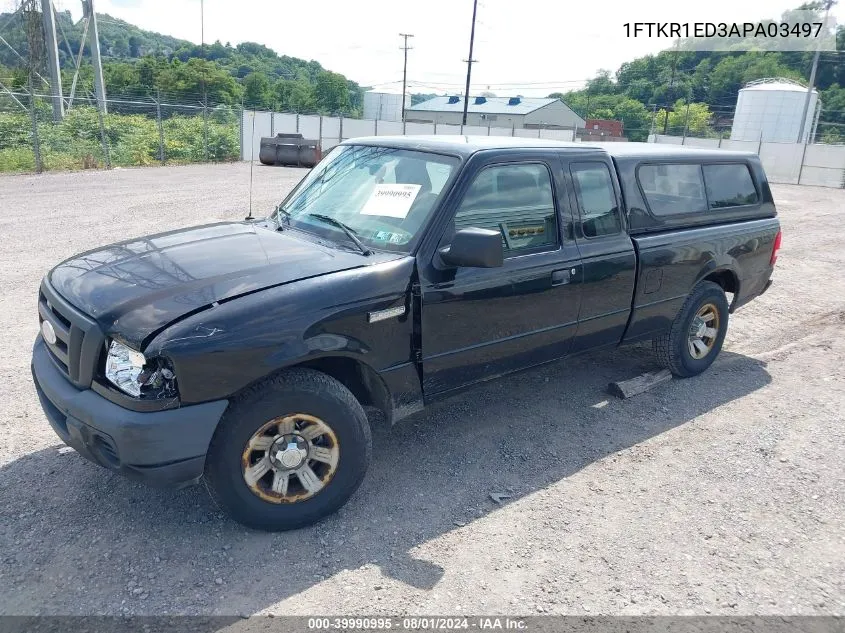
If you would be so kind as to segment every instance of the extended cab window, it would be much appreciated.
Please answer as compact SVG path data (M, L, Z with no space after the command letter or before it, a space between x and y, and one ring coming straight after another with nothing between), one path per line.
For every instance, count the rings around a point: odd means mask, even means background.
M754 204L758 202L758 197L756 189L747 165L742 163L735 163L731 164L716 164L703 166L704 177L709 205L712 209Z
M509 164L487 167L476 176L466 193L455 215L455 230L472 227L496 230L501 233L506 256L519 251L557 245L557 227L552 185L548 168L542 164Z
M585 162L581 163L573 163L570 168L575 185L576 194L580 210L583 235L588 238L592 238L620 233L622 226L618 211L618 207L610 173L606 164L599 162Z
M669 215L702 212L708 210L700 164L645 164L638 168L637 175L651 212L656 215Z

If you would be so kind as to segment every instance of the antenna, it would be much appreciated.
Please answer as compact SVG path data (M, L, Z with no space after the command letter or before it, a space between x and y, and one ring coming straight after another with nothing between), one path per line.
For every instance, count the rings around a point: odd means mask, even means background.
M249 184L249 214L244 220L253 220L252 207L253 179L254 158L255 140L255 127L256 113L254 109L252 112L252 124L251 147L250 175Z

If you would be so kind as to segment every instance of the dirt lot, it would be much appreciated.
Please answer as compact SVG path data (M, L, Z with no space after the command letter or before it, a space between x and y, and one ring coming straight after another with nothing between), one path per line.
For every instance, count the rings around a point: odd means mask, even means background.
M60 448L39 407L29 373L30 348L37 331L36 294L41 275L65 256L118 239L202 222L243 217L247 209L248 165L226 165L29 176L0 177L0 527L0 614L251 613L342 614L574 613L579 614L845 614L845 336L845 190L774 186L784 228L784 245L771 291L733 316L725 352L705 376L670 383L626 402L605 395L607 382L631 377L654 365L650 350L640 347L590 355L527 372L444 402L390 430L374 419L374 463L361 489L341 512L317 526L286 534L250 532L220 515L201 487L175 492L149 489L108 472ZM305 173L299 169L255 168L255 209L264 213ZM512 494L501 506L489 500L491 491Z

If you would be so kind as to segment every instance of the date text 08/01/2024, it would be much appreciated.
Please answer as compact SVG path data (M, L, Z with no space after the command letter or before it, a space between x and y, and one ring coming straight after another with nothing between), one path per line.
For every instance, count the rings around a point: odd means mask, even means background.
M527 630L528 623L522 618L499 617L475 617L471 618L455 617L404 617L400 618L386 617L360 618L347 618L343 617L323 618L308 618L308 631L354 630L408 630L412 631L429 630L518 630L523 631Z

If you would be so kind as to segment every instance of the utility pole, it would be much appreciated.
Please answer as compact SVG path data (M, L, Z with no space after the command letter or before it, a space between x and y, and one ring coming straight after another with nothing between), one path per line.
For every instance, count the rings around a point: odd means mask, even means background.
M797 143L804 143L803 139L806 120L809 111L809 107L814 87L818 64L820 56L822 40L820 36L817 42L816 49L812 65L811 73L800 122ZM823 22L825 33L827 32L827 22L830 10L833 5L838 3L834 0L824 0L825 12Z
M412 49L408 45L408 39L415 36L412 34L399 33L399 35L404 38L404 43L403 47L400 47L404 52L403 78L402 91L402 111L401 115L403 123L405 120L406 91L407 77L407 70L408 50Z
M102 66L99 37L96 14L94 4L94 0L83 0L83 11L90 21L92 63L94 68L94 76L95 90L98 107L101 113L106 114L107 112L106 94Z
M467 73L463 114L462 121L462 125L466 125L467 121L468 104L470 89L472 63L474 62L473 55L474 39L478 0L473 0L473 10L470 41L468 60L466 60L467 66Z
M55 20L52 0L41 0L44 35L44 39L50 75L50 89L53 111L53 119L55 123L62 120L64 116L64 105L62 91L61 73L59 63L58 49Z
M669 104L667 104L664 120L663 133L665 135L667 134L669 110L673 108L674 102L672 99L675 95L675 91L674 87L676 70L680 43L678 41L673 59L670 82L671 95Z

